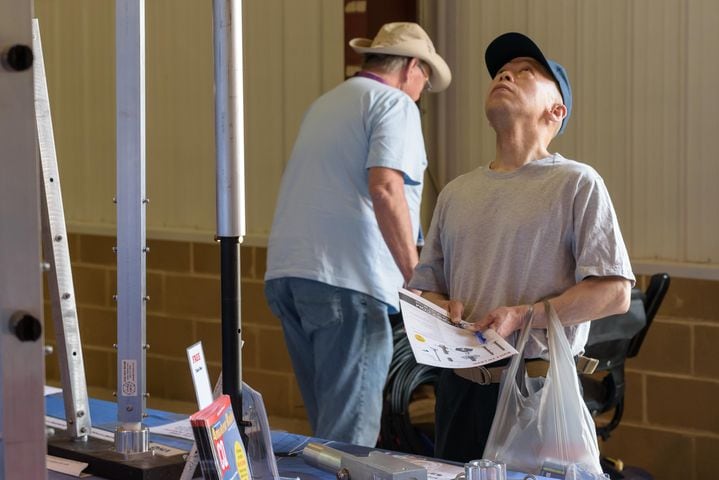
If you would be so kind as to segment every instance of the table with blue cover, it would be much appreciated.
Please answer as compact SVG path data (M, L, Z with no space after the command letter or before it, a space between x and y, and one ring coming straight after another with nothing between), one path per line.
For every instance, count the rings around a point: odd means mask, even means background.
M277 458L277 464L281 476L289 478L299 478L303 480L336 480L335 473L319 469L306 463L301 456L302 449L310 442L320 443L357 456L365 456L373 449L339 442L329 441L281 431L272 431L271 435L274 453ZM113 432L117 424L117 403L94 399L90 399L90 411L93 427ZM143 424L151 428L186 419L187 415L152 409L148 409ZM150 432L150 441L170 447L186 451L191 450L192 444L190 440ZM46 415L61 419L65 419L64 402L61 392L46 396ZM49 480L66 480L74 477L55 472L49 472ZM524 480L525 474L514 472L508 472L508 480ZM543 480L547 477L535 476L536 480ZM92 479L98 479L103 477L85 477Z

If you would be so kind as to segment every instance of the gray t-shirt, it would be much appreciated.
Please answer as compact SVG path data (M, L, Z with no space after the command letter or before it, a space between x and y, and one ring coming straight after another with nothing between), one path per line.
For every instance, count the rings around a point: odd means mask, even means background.
M466 320L479 321L488 312L498 307L533 303L544 298L556 296L588 276L619 276L634 281L629 259L613 206L603 181L596 171L590 166L555 155L534 161L513 172L495 172L483 166L450 182L440 193L424 248L410 284L412 288L441 293L464 303ZM534 329L525 350L525 358L546 357L546 330ZM565 328L574 354L582 353L589 332L589 322ZM515 344L517 332L508 340Z

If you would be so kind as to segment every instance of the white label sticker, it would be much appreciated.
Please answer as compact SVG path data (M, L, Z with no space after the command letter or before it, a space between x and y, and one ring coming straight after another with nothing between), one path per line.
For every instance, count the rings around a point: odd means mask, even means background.
M185 450L182 450L172 447L154 442L150 442L149 447L155 454L160 456L167 457L179 455L183 455L189 453Z
M200 409L204 408L212 403L213 399L212 388L211 388L203 350L201 342L197 342L186 349L197 400Z
M138 396L137 381L137 369L135 360L122 360L122 396Z

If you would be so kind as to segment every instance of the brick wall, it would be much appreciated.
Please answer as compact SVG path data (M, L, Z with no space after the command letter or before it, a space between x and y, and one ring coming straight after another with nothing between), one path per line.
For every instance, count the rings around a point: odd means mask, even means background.
M149 297L146 322L147 342L150 346L147 356L147 386L152 399L160 398L194 403L195 399L185 349L197 341L202 341L212 382L218 377L221 370L219 244L208 244L150 240L147 261L147 290ZM304 412L279 323L268 310L263 293L265 248L241 247L242 326L245 343L243 351L243 380L262 392L269 414L284 417L304 418ZM113 237L70 234L69 240L76 297L88 386L116 391L116 353L112 345L116 342L116 309L112 296L116 291L116 272ZM48 382L59 382L57 359L53 354L46 361ZM55 344L48 303L46 301L46 340L48 344Z
M654 474L657 479L675 479L698 480L716 478L719 467L719 407L716 399L719 395L719 296L719 282L673 278L670 289L637 357L628 361L626 407L622 423L607 442L600 446L605 454L623 459L626 463L643 467Z
M626 411L621 425L601 448L605 454L623 459L628 464L640 466L655 474L656 478L698 480L712 477L719 469L719 364L716 353L719 337L719 282L673 278L671 288L638 356L628 362ZM147 337L149 345L147 372L148 389L153 397L195 402L184 348L202 339L212 378L218 378L220 366L219 248L215 244L151 241L147 274L148 290ZM245 343L243 355L243 374L245 381L263 393L270 415L304 419L305 414L286 350L280 325L267 308L263 292L263 278L266 253L265 248L243 247L241 251L242 275L242 320ZM70 235L70 246L88 385L109 390L116 389L116 356L112 346L116 337L115 307L112 298L115 288L114 238L88 235ZM56 360L52 355L47 362L47 376L51 382L59 379ZM55 343L49 323L46 329L49 344ZM639 285L645 288L646 278L642 278Z

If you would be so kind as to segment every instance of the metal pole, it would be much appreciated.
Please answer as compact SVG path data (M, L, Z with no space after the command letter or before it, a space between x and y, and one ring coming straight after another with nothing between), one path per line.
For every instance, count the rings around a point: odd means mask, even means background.
M91 422L83 356L73 280L56 152L39 25L37 19L33 19L35 101L38 141L42 174L42 214L43 248L45 259L50 268L47 279L60 370L68 435L73 439L86 441L91 430Z
M33 61L31 21L33 10L32 2L24 0L0 0L0 118L0 270L0 478L20 478L34 480L47 478L45 463L46 442L45 438L43 384L45 378L42 333L42 296L40 226L40 178L36 135L32 65Z
M239 422L242 418L241 387L242 383L241 368L240 270L239 251L241 240L245 233L244 218L244 145L242 59L242 2L238 0L213 0L213 16L215 72L215 105L217 209L217 237L220 243L221 257L222 349L223 392L231 397L234 415Z
M129 454L149 451L149 430L141 424L146 404L146 286L146 211L145 166L146 152L145 127L145 0L116 0L116 68L117 148L117 318L117 377L118 425L115 435L115 447L118 452Z

